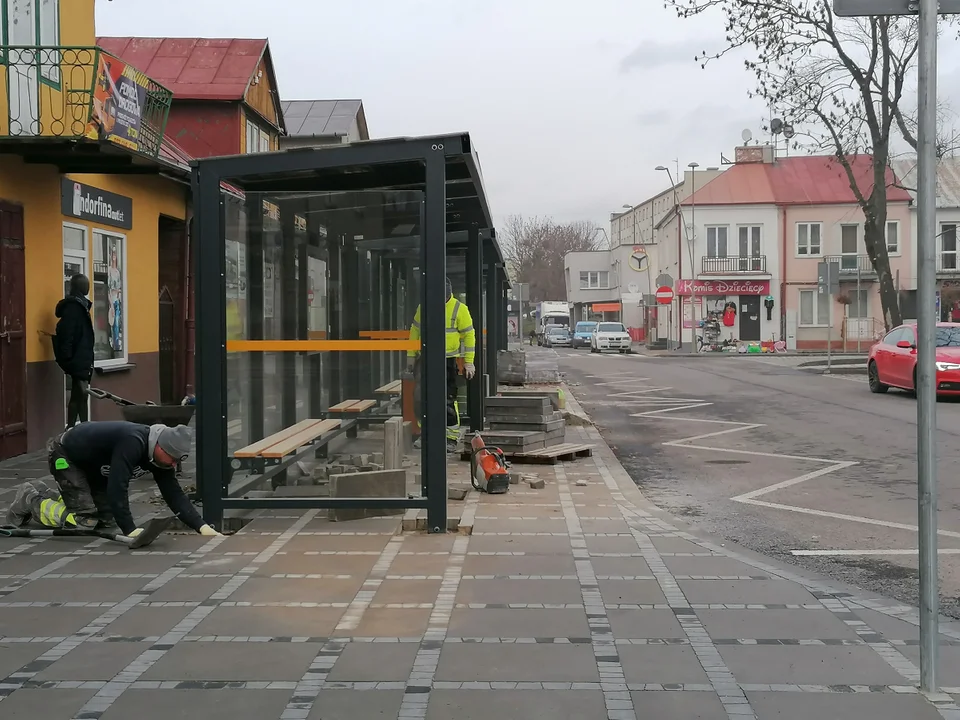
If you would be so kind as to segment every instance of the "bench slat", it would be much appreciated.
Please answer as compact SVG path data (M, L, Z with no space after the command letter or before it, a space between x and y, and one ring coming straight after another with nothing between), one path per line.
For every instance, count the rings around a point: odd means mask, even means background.
M342 402L330 407L330 411L337 412L359 413L373 407L377 404L375 400L365 400L351 399Z
M397 380L386 384L376 389L375 392L381 394L396 394L402 391L402 380Z
M341 421L336 419L328 419L320 422L272 446L261 453L264 458L282 458L316 439L340 426Z
M259 456L265 450L270 448L274 445L303 431L322 421L318 419L306 419L290 427L273 434L254 443L239 449L234 452L234 457L241 458L253 458Z

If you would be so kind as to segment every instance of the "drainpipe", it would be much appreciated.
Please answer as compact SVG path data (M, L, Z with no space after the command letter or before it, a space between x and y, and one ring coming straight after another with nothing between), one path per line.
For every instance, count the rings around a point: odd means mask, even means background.
M184 360L184 373L185 395L195 394L195 322L194 299L194 255L192 248L193 209L189 198L186 204L185 250L186 255L183 267L186 292L185 297L185 335Z
M787 250L788 246L787 233L787 220L786 209L784 206L780 206L782 228L781 259L780 307L781 307L780 339L786 342L786 311L785 307L786 295L787 273Z

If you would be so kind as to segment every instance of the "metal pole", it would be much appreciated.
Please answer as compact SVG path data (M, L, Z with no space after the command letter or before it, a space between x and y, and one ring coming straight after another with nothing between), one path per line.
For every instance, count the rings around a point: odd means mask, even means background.
M920 608L920 689L926 692L937 692L939 591L938 587L936 451L935 336L936 331L935 302L936 133L938 0L919 0L918 204L918 292L917 386L918 440L918 497Z
M832 358L832 326L833 322L832 313L832 309L834 298L832 292L831 264L828 260L826 264L827 297L830 309L828 316L827 363L825 374L831 374Z
M692 292L691 297L691 340L690 353L695 354L698 352L697 344L696 299L696 280L694 252L696 234L695 213L696 204L695 197L696 188L695 187L695 169L691 168L691 225L693 226L692 237L687 238L691 264Z
M861 276L859 256L857 258L857 285L856 289L857 297L858 319L857 330L857 349L858 355L861 351L861 342L862 332L863 314L862 316L863 308L861 302Z

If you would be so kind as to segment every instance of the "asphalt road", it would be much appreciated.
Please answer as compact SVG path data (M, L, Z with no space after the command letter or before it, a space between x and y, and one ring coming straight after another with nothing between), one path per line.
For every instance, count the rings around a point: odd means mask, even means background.
M912 395L892 390L884 395L870 394L864 376L824 376L797 369L795 358L776 356L753 358L740 356L647 358L643 356L593 355L586 351L560 350L560 366L577 397L633 478L652 502L703 530L755 550L915 605L917 601L916 402ZM960 401L938 402L939 511L941 596L944 614L960 616Z

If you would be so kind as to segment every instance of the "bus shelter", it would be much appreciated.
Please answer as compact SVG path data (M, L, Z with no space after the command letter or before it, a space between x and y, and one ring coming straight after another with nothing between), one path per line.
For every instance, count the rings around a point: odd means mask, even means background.
M496 353L505 347L505 299L508 286L477 157L466 133L202 159L193 162L197 345L197 489L206 522L221 528L225 510L267 508L400 512L425 507L429 531L446 531L447 385L445 278L452 280L454 294L471 312L476 340L473 379L459 378L461 424L469 429L483 429L484 398L496 385ZM283 492L295 463L301 485L318 479L318 491ZM397 468L397 449L389 439L401 427L403 464ZM410 332L419 309L419 327ZM314 474L303 481L303 467Z

